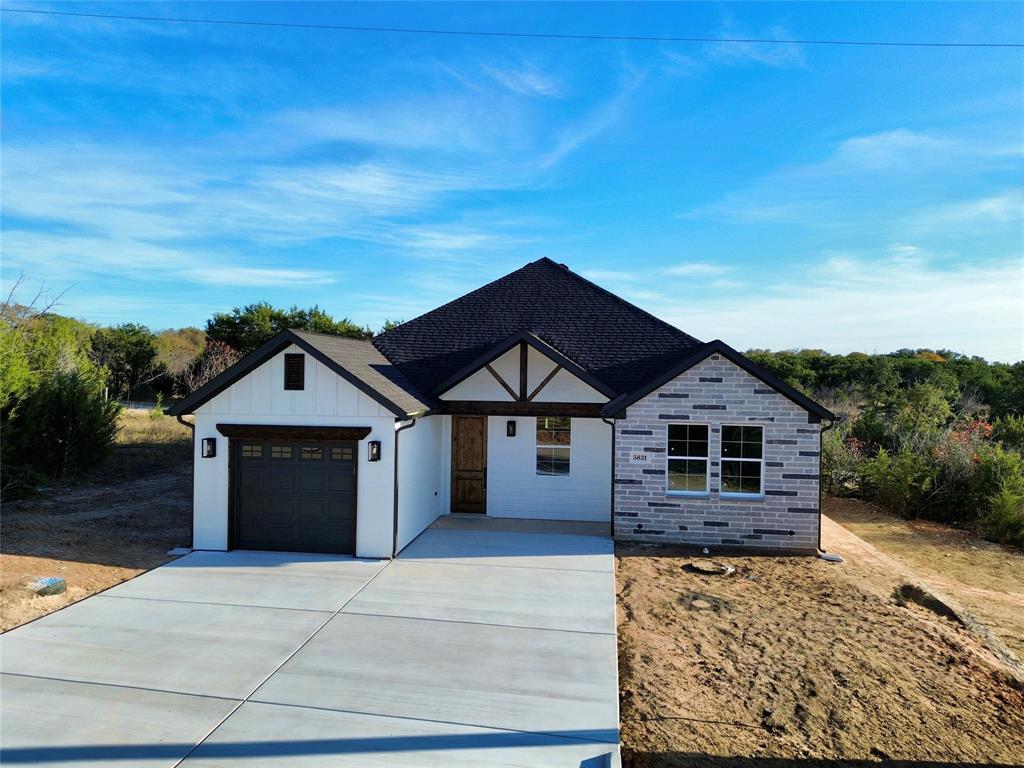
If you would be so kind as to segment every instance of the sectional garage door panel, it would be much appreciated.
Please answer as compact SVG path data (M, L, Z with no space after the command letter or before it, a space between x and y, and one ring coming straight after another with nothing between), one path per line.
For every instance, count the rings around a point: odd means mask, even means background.
M356 442L290 442L275 440L234 440L235 489L234 548L354 554L355 549L356 507Z

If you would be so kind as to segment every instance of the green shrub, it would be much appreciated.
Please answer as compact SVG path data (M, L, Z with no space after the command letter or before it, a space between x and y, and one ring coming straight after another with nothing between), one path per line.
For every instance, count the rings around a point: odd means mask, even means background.
M982 515L979 522L981 531L985 537L998 542L1024 546L1024 480L1018 477L1016 481L1008 479L1002 482L999 489L987 500L987 509Z
M5 427L3 452L5 467L16 466L27 467L53 480L95 466L107 455L117 434L117 417L121 407L116 402L104 400L102 379L94 374L78 372L57 373L44 379L24 396Z
M1024 452L1024 415L1010 415L997 417L993 422L993 439L1002 443L1007 447Z
M153 421L161 421L165 416L163 404L163 394L158 393L156 397L156 401L153 408L149 413L149 419Z
M864 459L862 445L857 439L850 436L848 423L838 423L833 429L823 432L821 444L822 483L826 492L836 495L850 494L856 491L862 463Z
M904 517L917 516L934 503L939 469L931 456L906 450L892 455L882 447L876 456L863 462L860 468L860 484L863 493L883 506Z

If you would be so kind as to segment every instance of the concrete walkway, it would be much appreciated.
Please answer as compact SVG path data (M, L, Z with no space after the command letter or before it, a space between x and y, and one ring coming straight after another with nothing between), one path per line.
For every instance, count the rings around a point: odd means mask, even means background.
M422 534L393 562L327 556L248 552L197 552L2 636L0 644L2 710L0 763L89 766L311 766L618 766L618 715L612 543L607 537L575 534L571 528L545 532L447 518Z

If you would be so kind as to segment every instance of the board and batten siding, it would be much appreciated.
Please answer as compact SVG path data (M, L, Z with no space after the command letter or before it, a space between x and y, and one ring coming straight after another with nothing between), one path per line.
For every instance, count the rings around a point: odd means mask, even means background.
M486 514L495 517L609 522L611 510L611 428L599 419L573 418L571 424L570 474L566 476L538 475L536 471L536 417L500 417L490 416L488 420ZM506 425L509 420L516 422L516 435L508 438Z
M615 537L620 540L717 546L743 546L816 551L819 521L820 423L810 423L808 412L722 356L713 355L627 408L625 418L616 420L615 467ZM758 425L764 427L764 498L724 498L719 494L721 431L722 425ZM673 423L707 424L709 428L710 494L702 497L679 496L667 492L667 426ZM632 456L637 453L648 454L648 463L634 463Z
M392 413L309 355L305 355L305 388L301 390L284 390L284 354L303 351L291 345L195 410L194 498L193 503L194 530L193 548L225 551L228 547L229 466L229 440L215 429L219 423L282 425L369 427L372 432L358 444L357 528L356 555L364 557L390 557L392 551L395 419ZM383 457L377 462L367 462L366 442L379 439ZM218 451L214 458L201 458L202 439L217 438Z
M397 548L399 552L446 510L445 484L443 474L447 465L443 460L443 449L446 417L438 415L418 419L415 425L398 433L399 451L399 487Z

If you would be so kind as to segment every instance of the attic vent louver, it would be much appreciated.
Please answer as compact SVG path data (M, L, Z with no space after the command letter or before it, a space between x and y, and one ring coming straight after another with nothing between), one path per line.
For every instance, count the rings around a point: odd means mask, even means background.
M284 381L284 390L304 390L304 385L305 359L305 354L285 354Z

